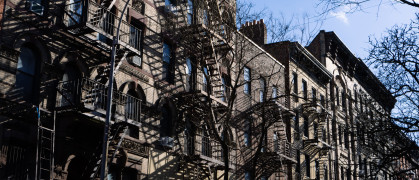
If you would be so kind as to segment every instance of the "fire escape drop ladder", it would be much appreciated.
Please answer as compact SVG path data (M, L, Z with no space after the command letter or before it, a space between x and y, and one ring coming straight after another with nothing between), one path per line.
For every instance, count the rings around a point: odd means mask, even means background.
M36 161L36 166L35 175L36 179L53 179L54 158L55 138L55 129L56 113L54 110L52 121L50 125L52 127L48 127L42 122L40 108L38 107L36 108L37 118L37 138ZM46 117L45 119L47 122L50 118Z

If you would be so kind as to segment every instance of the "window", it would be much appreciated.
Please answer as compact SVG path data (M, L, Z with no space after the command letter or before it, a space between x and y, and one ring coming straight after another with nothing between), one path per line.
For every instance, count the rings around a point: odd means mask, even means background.
M251 121L248 119L247 118L244 126L244 143L246 147L250 147L251 145Z
M293 87L294 101L297 102L298 102L298 82L297 77L298 79L297 73L293 72L292 87Z
M265 80L262 78L260 78L259 81L260 84L259 97L260 102L264 102L265 85Z
M358 95L356 91L354 91L354 99L355 109L358 109Z
M277 98L278 92L277 91L277 87L273 86L275 87L272 87L272 99L276 100L275 99Z
M345 110L346 110L346 95L344 91L342 91L341 94L342 98L341 96L342 100L342 109Z
M162 73L163 79L172 84L174 83L174 55L173 50L171 45L167 43L163 43L163 69Z
M347 129L345 129L344 134L344 142L345 148L349 149L349 133Z
M114 6L111 10L111 13L105 13L104 16L101 21L102 21L101 30L102 28L103 32L109 36L113 36L114 34L114 30L116 29L115 24L115 15L117 10ZM112 43L112 39L109 38L103 34L99 33L97 37L98 40L109 45L113 44Z
M321 94L320 97L320 102L324 109L325 108L326 108L325 100L324 95Z
M132 18L130 24L130 28L129 45L137 50L141 51L142 50L143 40L144 24L143 24L137 20L136 20Z
M190 77L192 73L192 68L193 70L192 65L191 58L187 57L189 58L186 58L186 65L185 72L188 76L189 77Z
M187 3L187 21L188 25L194 24L193 23L193 15L194 17L193 11L194 13L193 4L193 0L188 0Z
M318 137L318 124L317 123L313 123L314 136L314 140L315 138L317 141Z
M326 133L326 129L324 128L322 128L322 139L325 143L326 141L326 137L327 139Z
M316 178L314 179L319 180L320 178L320 171L319 162L317 159L315 162L315 174Z
M302 86L303 96L304 100L307 100L308 96L307 91L307 82L304 80L302 80Z
M328 172L327 165L326 164L322 165L324 166L324 178L322 179L327 180L328 180Z
M175 5L175 0L165 0L165 6L168 6Z
M202 144L201 151L202 155L209 157L212 157L212 147L210 138L208 130L204 125L202 128L203 129L202 134Z
M44 6L41 4L46 4L41 0L30 0L26 1L29 3L28 6L29 10L36 14L40 16L43 16L44 14Z
M363 113L363 105L362 98L360 95L359 99L360 109L361 113Z
M141 120L140 119L140 113L139 115L140 109L140 102L137 94L134 89L130 89L127 93L125 107L125 117L132 120L137 121Z
M128 126L127 135L134 138L138 139L139 137L139 128L136 126Z
M244 93L246 94L250 94L251 90L251 72L249 68L248 67L244 67Z
M305 163L306 167L306 176L309 177L310 177L310 158L308 154L305 154L305 161L306 165Z
M22 93L24 99L35 103L36 95L35 93L38 91L38 80L37 76L39 73L39 62L40 64L39 54L32 48L26 45L23 45L20 50L20 54L18 60L16 77L16 81L15 85L18 90Z
M206 93L207 92L210 90L207 88L210 88L206 85L208 84L207 79L207 78L209 75L208 69L209 68L205 67L203 69L204 73L203 71L203 89Z
M162 107L161 111L162 117L160 124L161 128L160 129L160 136L163 137L170 137L173 135L172 132L172 116L171 111L168 105L166 104Z
M304 115L303 117L304 119L304 136L309 137L309 124L308 117Z
M67 26L70 26L75 25L80 23L82 18L82 14L83 6L82 1L76 0L70 0L69 14L70 18L69 18Z
M317 99L317 92L315 88L312 88L312 99L313 103L316 103Z
M78 104L80 99L79 96L80 96L78 88L74 83L81 77L81 74L78 69L75 63L67 63L65 66L65 73L63 74L62 81L63 83L61 88L63 89L62 94L61 92L60 105L61 107Z
M207 10L203 10L203 23L204 25L208 25L208 20L209 22Z
M336 87L336 105L339 106L339 89L340 88Z
M226 102L227 98L226 100L227 91L226 78L224 74L221 78L222 83L222 87L221 91L222 95L221 100L224 102Z
M341 127L342 126L338 125L338 134L339 140L339 144L342 144L342 132Z
M250 174L247 170L245 173L245 180L250 180L251 178Z

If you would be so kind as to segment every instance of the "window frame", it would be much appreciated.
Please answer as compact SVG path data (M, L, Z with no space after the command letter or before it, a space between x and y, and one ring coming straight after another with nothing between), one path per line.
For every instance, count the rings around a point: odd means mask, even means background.
M251 74L252 76L251 69L249 67L245 66L243 70L243 74L244 82L243 88L244 90L243 89L244 94L251 95Z
M19 51L18 61L16 65L16 72L15 77L16 79L15 88L22 88L23 99L31 103L37 103L39 92L40 79L41 65L41 55L38 49L30 44L23 44ZM27 55L22 57L23 53L31 53Z
M175 72L174 73L175 61L175 49L172 44L171 44L166 41L163 42L163 48L162 67L162 79L166 80L168 83L173 84L174 84ZM166 50L169 50L168 55L167 54L165 51L165 47L169 49Z
M259 80L260 89L259 92L259 102L263 102L265 101L265 97L263 96L265 96L266 86L266 82L264 78L262 76Z
M312 87L312 102L315 103L317 102L317 92L316 88Z
M302 80L302 85L303 99L307 101L308 99L308 94L307 85L307 81L303 79Z
M295 72L292 73L293 77L292 82L293 87L294 101L294 102L298 102L298 74Z

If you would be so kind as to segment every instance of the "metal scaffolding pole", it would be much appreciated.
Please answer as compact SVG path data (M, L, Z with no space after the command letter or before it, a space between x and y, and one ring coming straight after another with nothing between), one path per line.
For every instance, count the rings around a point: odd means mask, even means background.
M108 146L109 128L111 116L112 99L114 78L114 71L116 51L116 47L118 44L120 28L122 21L123 16L127 8L129 1L129 0L125 2L124 8L121 14L116 32L116 36L113 37L112 49L111 54L111 58L110 73L108 82L108 90L107 94L108 96L107 100L106 115L104 131L103 142L102 147L101 168L100 178L101 180L105 180L107 166Z

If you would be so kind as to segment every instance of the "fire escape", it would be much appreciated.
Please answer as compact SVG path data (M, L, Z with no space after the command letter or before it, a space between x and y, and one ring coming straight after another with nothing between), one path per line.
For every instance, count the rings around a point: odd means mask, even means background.
M300 149L302 153L306 154L306 157L310 157L310 162L312 157L318 156L315 162L315 167L307 166L308 162L304 161L300 163L300 175L306 174L307 168L310 168L309 172L314 170L316 178L326 175L327 171L327 167L320 167L319 161L327 162L327 154L333 149L332 145L327 142L328 137L327 136L327 120L330 116L330 112L318 102L314 101L300 105L304 119L304 123L297 128L297 132L300 138L294 142L294 147ZM310 133L310 128L308 127L313 127L313 134Z
M246 109L246 111L242 112L237 116L235 118L234 124L236 124L238 129L246 129L245 125L247 117L253 117L257 123L253 125L252 134L255 135L257 143L248 147L244 147L240 149L240 157L244 160L244 167L245 165L255 161L256 171L256 176L261 177L269 177L275 173L283 178L287 176L287 165L289 165L297 163L296 158L296 151L294 147L287 137L286 126L284 120L288 119L295 115L293 112L289 111L286 105L286 97L281 97L274 100L258 103ZM260 136L263 132L264 131L266 137L263 143L258 143ZM260 144L261 146L260 151L257 152L258 147L255 147ZM239 169L239 171L244 171L244 169Z
M82 0L78 1L70 1L66 4L63 19L64 27L65 31L73 35L78 41L83 42L86 47L95 47L109 56L99 58L92 64L107 64L99 70L95 79L83 78L71 79L59 82L57 89L58 95L56 106L58 114L75 113L103 124L106 114L106 107L108 83L108 79L110 71L110 54L112 39L116 34L118 22L122 20L121 24L119 37L119 43L115 60L115 73L124 61L130 58L134 61L141 61L142 53L141 55L143 33L143 29L137 25L127 22L125 18L121 19L122 11L115 7L115 1L106 0L99 4L95 1L91 0ZM150 105L133 95L114 90L112 101L112 112L108 156L110 164L116 157L120 156L119 149L123 148L132 154L147 158L149 147L130 138L126 137L128 126L135 126L140 127L142 121L148 114ZM101 143L98 143L89 160L85 172L82 176L92 178L98 177L101 161ZM139 11L142 15L144 12L144 3L132 3L132 10Z
M326 132L327 124L327 119L330 114L322 105L315 103L309 103L307 104L302 104L303 113L308 119L308 127L313 127L314 133L311 137L309 133L308 136L303 142L303 147L304 151L312 156L318 153L321 156L326 155L328 150L332 147L326 142L327 136ZM307 129L303 123L303 128Z
M232 41L228 25L224 21L221 15L221 8L225 11L231 11L232 6L229 2L214 0L209 1L197 1L182 3L167 5L164 8L163 12L165 20L162 23L162 33L164 37L176 43L177 46L182 49L182 54L176 57L177 63L190 65L191 73L186 75L186 90L180 90L175 86L166 85L168 83L157 82L156 86L164 92L168 92L175 101L178 112L183 112L188 122L182 122L179 126L184 129L184 133L179 136L182 149L180 155L182 157L179 169L192 178L202 179L212 177L216 171L225 167L224 157L221 146L207 126L204 119L210 119L210 108L217 117L221 117L225 111L228 100L229 88L223 72L223 64L231 59L225 55L232 50ZM234 158L233 151L230 151L229 166L232 170L234 166ZM189 62L185 62L187 58Z

